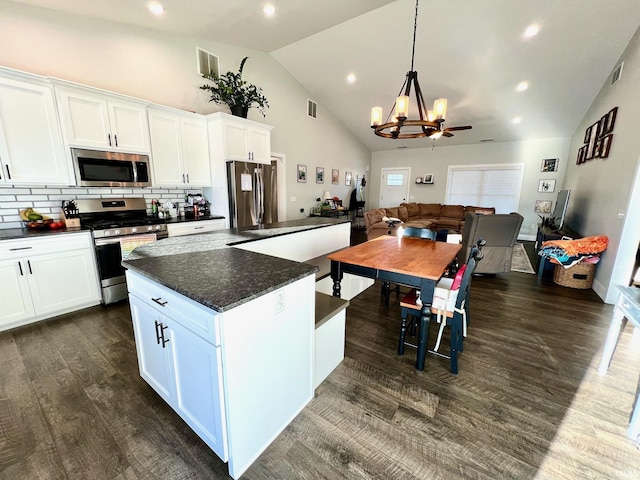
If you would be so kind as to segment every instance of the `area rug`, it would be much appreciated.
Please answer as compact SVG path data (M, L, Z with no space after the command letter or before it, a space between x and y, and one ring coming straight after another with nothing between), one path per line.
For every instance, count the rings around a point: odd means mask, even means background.
M526 273L535 274L535 270L533 268L528 256L522 243L516 243L513 250L512 259L511 271Z

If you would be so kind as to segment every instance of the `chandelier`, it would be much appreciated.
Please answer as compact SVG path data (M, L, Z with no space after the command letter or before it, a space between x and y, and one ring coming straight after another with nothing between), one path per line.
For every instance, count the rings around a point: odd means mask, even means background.
M440 98L435 100L432 112L427 110L424 99L418 80L417 73L414 69L414 63L418 10L418 0L416 1L411 62L411 69L407 74L394 105L388 115L385 123L382 122L383 112L382 107L372 107L371 112L371 127L376 135L386 138L399 139L405 139L425 137L436 139L442 136L452 137L451 131L471 129L471 126L443 128L447 109L447 98ZM410 98L412 86L418 109L419 119L408 119ZM394 112L393 120L390 118Z

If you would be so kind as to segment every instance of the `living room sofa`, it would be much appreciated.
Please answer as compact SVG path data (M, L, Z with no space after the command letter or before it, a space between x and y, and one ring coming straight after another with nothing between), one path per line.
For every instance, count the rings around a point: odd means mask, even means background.
M383 218L398 218L404 227L428 228L435 231L446 230L462 233L465 225L465 214L471 212L481 214L495 214L495 207L482 207L455 205L445 205L438 203L413 203L404 203L396 207L388 208L379 208L371 210L365 213L365 224L368 241L382 235L396 235L398 225L390 226Z

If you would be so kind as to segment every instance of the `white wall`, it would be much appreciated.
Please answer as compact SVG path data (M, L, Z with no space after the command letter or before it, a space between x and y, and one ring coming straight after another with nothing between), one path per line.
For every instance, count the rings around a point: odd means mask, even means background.
M287 173L288 219L301 218L300 207L307 212L315 203L315 198L327 189L334 195L347 199L352 188L344 185L344 171L362 175L370 161L370 151L319 104L317 120L306 117L306 100L312 96L269 54L195 38L181 37L99 20L72 16L49 10L26 6L0 0L0 33L0 65L38 74L56 77L137 97L161 104L205 114L226 109L209 101L207 93L197 88L204 82L197 72L195 47L200 47L220 56L220 71L237 70L243 57L248 56L243 78L262 87L271 107L263 118L257 110L251 109L248 118L272 125L272 150L287 155ZM309 179L305 184L296 182L296 164L307 164ZM324 167L329 179L323 186L315 184L315 169L318 165ZM340 168L340 185L331 185L330 173L332 168Z
M567 165L567 159L570 138L558 138L533 141L504 142L454 146L446 146L446 139L437 141L442 143L435 148L408 149L374 152L372 156L371 178L368 184L370 204L367 209L377 207L379 202L381 169L385 167L410 167L412 180L429 172L434 174L434 185L416 185L413 180L410 184L409 201L428 203L445 203L448 167L452 165L503 164L515 163L524 164L525 168L518 211L524 218L520 234L520 239L535 239L539 217L534 212L535 200L551 200L555 203L557 192L562 189L564 176ZM552 193L537 193L539 179L556 179L556 190ZM558 172L541 172L542 159L560 158Z
M567 220L569 225L583 235L608 235L609 245L596 269L593 288L607 303L613 303L617 298L616 284L628 285L630 280L640 237L640 220L637 215L640 198L640 181L637 177L640 153L640 137L637 132L640 121L640 63L640 30L638 30L619 60L624 62L622 78L612 87L609 78L594 101L572 138L565 181L565 187L573 190ZM594 123L617 105L618 109L612 144L608 158L591 160L581 165L576 164L577 151L582 146L586 128ZM624 212L624 219L618 219L618 212Z

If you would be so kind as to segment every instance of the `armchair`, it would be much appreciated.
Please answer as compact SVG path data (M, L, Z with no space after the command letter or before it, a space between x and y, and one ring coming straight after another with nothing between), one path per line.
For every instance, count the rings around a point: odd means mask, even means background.
M479 264L475 273L495 274L496 273L509 272L511 268L512 255L514 246L524 218L519 213L483 215L469 212L465 216L465 224L462 241L462 248L458 255L458 262L462 265L467 259L472 247L476 244L479 239L483 239L487 242L482 251L484 259Z

